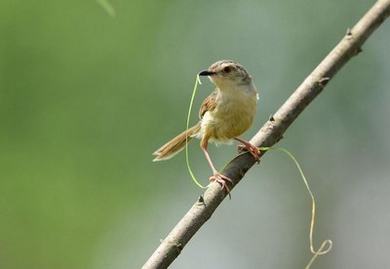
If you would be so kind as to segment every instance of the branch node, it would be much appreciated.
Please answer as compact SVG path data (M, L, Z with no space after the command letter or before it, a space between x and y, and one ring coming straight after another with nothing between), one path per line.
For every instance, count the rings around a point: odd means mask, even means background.
M272 114L271 116L270 114L269 121L273 122L274 120L275 122L275 119Z
M200 195L197 201L198 205L201 205L206 206L204 199L205 198L201 195Z
M322 88L324 88L330 80L330 78L328 77L323 77L318 81L318 85Z
M351 28L348 27L346 32L346 36L348 37L352 37L352 32Z

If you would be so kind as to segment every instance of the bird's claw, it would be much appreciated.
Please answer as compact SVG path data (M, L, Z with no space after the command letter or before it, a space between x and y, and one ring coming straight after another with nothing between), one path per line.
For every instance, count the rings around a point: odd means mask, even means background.
M209 180L212 182L217 182L221 185L221 189L224 189L227 193L228 195L231 200L230 189L227 184L228 182L233 185L233 181L228 177L218 172L216 172L211 176L210 176Z
M238 151L240 152L247 151L253 156L257 163L260 163L260 158L261 152L255 145L251 144L242 144L238 145Z

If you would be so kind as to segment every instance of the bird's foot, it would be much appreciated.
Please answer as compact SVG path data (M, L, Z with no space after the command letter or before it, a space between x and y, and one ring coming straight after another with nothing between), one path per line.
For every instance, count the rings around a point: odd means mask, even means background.
M238 145L238 151L240 152L247 151L253 156L257 163L260 163L260 160L261 152L258 147L248 142L246 143L240 142L243 144Z
M229 197L231 200L230 189L228 186L228 182L229 183L233 185L233 181L228 177L218 172L214 172L214 174L208 179L212 182L218 182L221 186L221 188L225 190L229 196Z

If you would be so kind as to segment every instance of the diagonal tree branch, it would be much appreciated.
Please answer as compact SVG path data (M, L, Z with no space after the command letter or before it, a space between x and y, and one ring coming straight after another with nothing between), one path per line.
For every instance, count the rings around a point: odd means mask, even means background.
M319 95L326 85L342 66L361 51L361 46L372 33L376 29L385 21L390 14L390 0L378 0L372 7L360 20L352 29L348 29L346 34L343 38L337 45L302 83L263 127L258 132L251 140L251 143L262 147L275 145L281 138L283 134L305 108L309 104ZM204 193L167 236L145 264L142 269L166 268L174 261L184 247L192 237L211 216L216 209L226 196L225 191L221 189L219 183L212 183ZM252 156L248 153L235 157L225 168L222 172L225 175L234 180L234 185L240 182L247 171L253 166L255 162Z

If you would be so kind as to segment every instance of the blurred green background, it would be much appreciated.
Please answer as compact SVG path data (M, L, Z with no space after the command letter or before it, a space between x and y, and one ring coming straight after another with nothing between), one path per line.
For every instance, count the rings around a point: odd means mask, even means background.
M219 59L234 59L245 65L255 79L261 95L256 123L244 136L250 138L308 74L375 1L330 1L308 0L286 1L137 1L111 0L117 15L113 19L96 1L35 1L1 0L0 8L0 268L9 269L81 268L106 269L139 268L201 192L191 181L186 170L183 153L168 162L152 163L151 152L183 129L195 74ZM390 152L389 90L390 80L390 26L382 26L364 45L362 54L352 60L332 81L321 96L309 107L289 130L280 144L292 151L302 164L318 201L318 224L315 234L316 245L328 237L334 241L334 251L315 262L314 268L389 268L388 241L390 222ZM310 257L308 238L310 200L293 163L283 154L275 152L266 155L260 166L254 167L234 191L232 201L226 201L187 246L171 268L303 268ZM193 168L205 184L210 172L196 142L190 147ZM211 147L212 155L219 168L234 156L235 146ZM213 88L206 80L199 90L195 108Z

